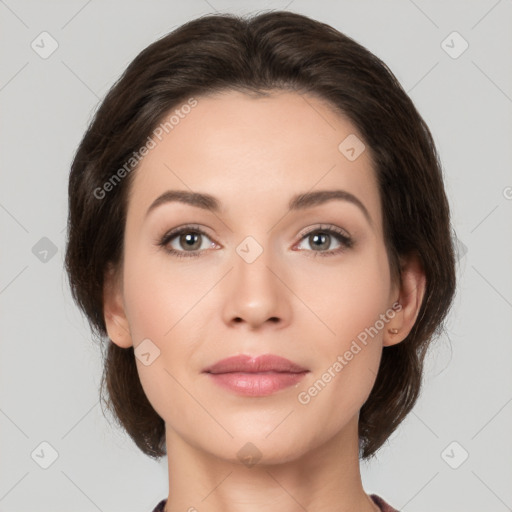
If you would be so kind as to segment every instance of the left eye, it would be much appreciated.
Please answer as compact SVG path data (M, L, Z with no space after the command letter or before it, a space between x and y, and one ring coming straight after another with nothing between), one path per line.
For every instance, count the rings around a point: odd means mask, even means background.
M323 255L324 254L330 254L340 252L343 250L352 246L352 240L342 232L329 228L319 228L306 234L302 237L302 241L307 241L310 245L310 247L314 247L313 251ZM330 249L331 243L333 239L337 240L339 245L338 248Z

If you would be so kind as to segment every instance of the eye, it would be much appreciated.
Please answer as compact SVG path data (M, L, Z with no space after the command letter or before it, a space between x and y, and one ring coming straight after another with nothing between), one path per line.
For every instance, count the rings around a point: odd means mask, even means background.
M313 256L328 256L338 254L353 246L353 241L348 234L339 228L332 226L321 226L302 235L301 241L307 241L313 249ZM339 247L334 249L329 249L334 239L339 245Z
M166 252L178 257L196 257L201 255L206 249L216 247L215 242L211 241L206 233L197 226L183 226L166 233L158 242L159 246L163 247ZM334 226L320 226L301 235L301 243L306 240L313 249L306 252L311 252L313 257L336 255L352 247L354 243L351 237L344 231ZM339 244L338 248L329 249L334 239ZM298 248L303 250L299 244ZM209 244L206 240L210 240Z
M198 227L190 226L186 226L172 230L165 234L158 243L159 246L163 247L165 251L178 257L194 257L199 256L203 250L214 247L215 243L210 240L210 244L205 242L204 238L209 239L208 235Z

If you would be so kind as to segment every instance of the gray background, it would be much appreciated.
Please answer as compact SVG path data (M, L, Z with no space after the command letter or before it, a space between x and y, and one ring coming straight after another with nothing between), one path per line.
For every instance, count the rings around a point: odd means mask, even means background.
M440 339L428 359L424 391L416 407L371 464L361 465L366 492L376 492L402 511L500 512L512 509L512 340L512 236L512 57L512 0L427 2L418 0L374 1L197 1L26 1L0 0L0 48L1 160L0 217L2 236L0 275L1 341L0 376L0 511L149 511L167 495L167 462L156 463L141 453L127 436L103 418L98 396L101 368L100 350L93 342L86 322L72 302L63 269L67 207L67 180L72 156L99 101L137 53L156 39L194 17L216 11L246 13L267 9L289 9L328 23L352 37L384 60L396 75L431 128L441 156L459 244L458 291L447 325L448 334ZM47 31L59 46L47 59L30 46L34 40L39 52L51 50L51 40L40 32ZM455 30L470 46L454 59L463 47L462 39L447 38ZM41 443L49 443L58 456L50 467L52 448Z

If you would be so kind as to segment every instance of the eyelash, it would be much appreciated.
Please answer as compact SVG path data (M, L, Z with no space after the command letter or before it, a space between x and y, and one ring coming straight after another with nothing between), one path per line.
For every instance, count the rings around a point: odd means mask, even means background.
M332 235L340 242L341 247L337 249L326 251L305 251L314 253L311 257L315 257L319 256L324 257L338 254L353 247L354 241L341 230L333 226L321 226L305 233L301 233L300 243L307 237L314 233L319 233ZM193 233L203 235L209 238L208 234L196 226L189 225L167 232L157 243L158 246L163 248L167 253L180 258L185 257L199 257L203 251L188 252L186 251L178 251L167 247L170 241L180 235Z

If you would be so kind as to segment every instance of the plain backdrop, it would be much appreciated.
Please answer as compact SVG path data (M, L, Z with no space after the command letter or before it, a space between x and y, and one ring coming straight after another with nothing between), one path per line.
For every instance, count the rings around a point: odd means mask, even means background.
M415 408L371 464L361 464L365 491L378 493L394 506L406 512L500 512L512 509L512 264L512 0L452 1L238 1L213 0L165 1L31 1L0 0L0 156L1 160L0 219L2 232L0 276L0 512L59 512L70 511L148 512L168 494L167 459L157 463L140 452L128 436L103 417L98 394L102 357L82 316L72 301L63 269L67 207L67 182L72 156L99 102L132 59L149 44L191 18L218 11L245 14L272 9L288 9L330 24L370 49L391 68L430 127L441 156L459 250L457 295L447 323L447 334L440 338L428 358L424 390Z

